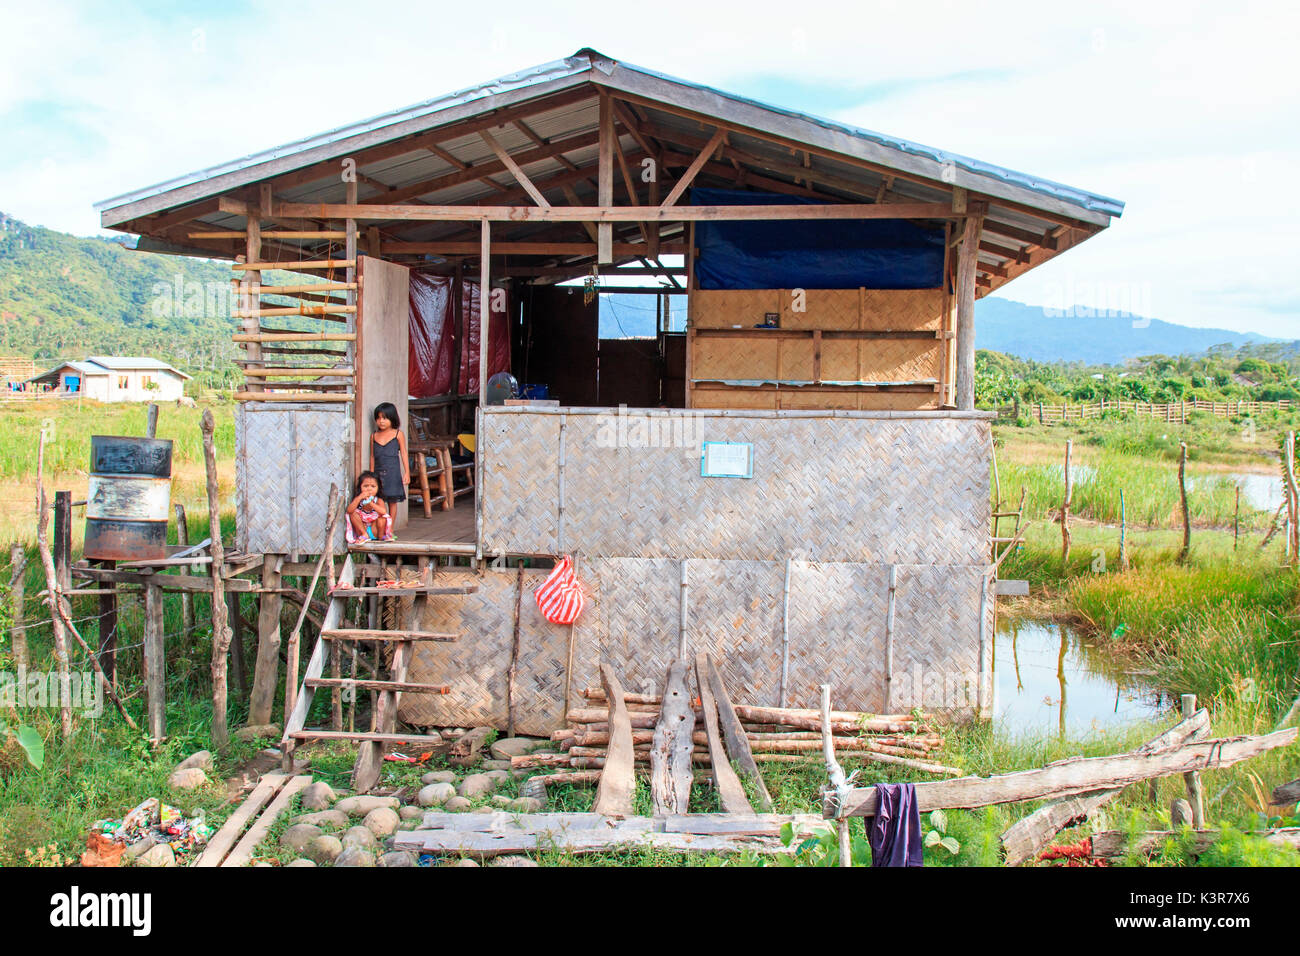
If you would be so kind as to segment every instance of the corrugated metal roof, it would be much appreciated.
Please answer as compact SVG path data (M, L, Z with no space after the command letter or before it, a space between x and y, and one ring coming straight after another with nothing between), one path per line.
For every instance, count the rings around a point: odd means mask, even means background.
M96 204L101 213L142 202L153 208L137 210L115 222L171 207L145 201L213 180L208 196L346 154L351 150L390 141L531 98L590 82L755 128L771 129L783 124L783 135L938 182L963 186L1047 210L1060 210L1062 206L1084 211L1083 218L1101 225L1124 210L1120 201L954 153L728 93L609 58L585 48L573 56L499 78L463 90L122 195ZM416 183L454 171L446 162L427 152L415 159L402 155L361 169L388 186ZM594 126L594 111L589 104L569 105L527 121L545 140ZM476 134L444 143L466 162L490 160L490 153ZM286 201L319 199L328 189L316 183L284 191ZM454 203L493 190L479 182L460 186L444 200ZM502 144L510 151L532 145L521 133L510 130ZM203 197L188 189L172 205L180 205ZM861 168L845 164L847 176L861 176ZM553 159L541 167L550 172L558 165ZM756 139L756 150L773 147ZM835 163L820 155L817 163Z

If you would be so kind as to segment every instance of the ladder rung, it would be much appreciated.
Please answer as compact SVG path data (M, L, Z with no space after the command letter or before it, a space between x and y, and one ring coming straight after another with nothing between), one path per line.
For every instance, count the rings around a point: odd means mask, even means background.
M308 678L305 682L306 686L327 688L342 687L352 687L363 690L393 691L407 693L425 693L445 695L449 693L449 687L445 685L392 681L343 678Z
M452 642L459 640L459 634L408 630L395 630L389 631L365 629L325 629L321 635L324 639L343 641L419 641Z
M308 740L312 739L346 741L344 740L417 745L421 746L428 745L450 747L450 743L441 738L419 735L374 733L370 732L347 732L303 729L290 734L291 739Z

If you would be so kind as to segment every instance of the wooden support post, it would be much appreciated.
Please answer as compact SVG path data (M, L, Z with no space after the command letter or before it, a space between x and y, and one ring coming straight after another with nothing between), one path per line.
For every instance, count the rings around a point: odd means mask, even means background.
M147 723L149 737L156 748L166 736L165 662L164 609L164 595L160 585L146 583L143 646L143 656L147 703Z
M224 749L228 743L227 710L227 657L232 636L227 620L228 609L224 597L224 584L222 576L224 565L224 550L221 532L218 481L214 444L215 423L210 409L205 409L200 423L204 452L208 509L212 588L210 607L212 626L212 646L210 670L212 681L213 715L211 734L213 742L219 749ZM184 526L184 510L178 505L178 521ZM193 606L189 610L192 625Z
M1183 541L1179 559L1180 563L1185 563L1189 560L1190 554L1191 527L1186 485L1186 478L1187 446L1186 442L1180 442L1180 456L1178 472L1178 476L1183 525Z
M231 661L234 681L238 687L241 699L246 699L249 694L248 676L244 644L244 623L240 606L240 595L236 592L228 591L225 596L227 607L227 619L232 631L231 644Z
M265 591L259 595L258 636L258 649L248 719L249 725L263 725L271 722L274 697L277 683L281 640L280 621L282 598L280 594L282 556L265 555L260 581Z
M893 713L893 693L892 689L894 654L894 631L896 611L897 576L897 564L890 564L888 571L888 584L886 616L885 620L884 709L885 713ZM981 668L980 680L982 683L983 675Z
M979 240L982 229L984 204L971 201L965 221L958 251L957 269L956 318L956 341L957 360L955 390L955 400L958 410L974 410L975 340L974 313Z
M524 569L523 561L519 561L517 569L516 600L514 610L511 653L507 675L507 737L515 737L516 674L520 648L521 626L521 617Z
M10 550L11 571L9 585L9 600L11 615L11 629L13 653L17 669L24 670L28 667L28 655L25 622L25 575L27 563L26 553L20 544L12 542Z
M192 593L186 591L181 591L182 618L186 641L192 640L193 631L195 627L195 619ZM176 502L174 507L177 529L177 541L179 545L186 546L190 543L189 538L186 512L182 503ZM187 574L191 573L191 569L187 567L181 572Z
M158 404L150 403L147 407L146 437L152 439L156 438L159 409Z
M260 367L263 356L260 340L253 337L259 334L260 322L254 311L260 306L260 297L254 290L262 284L260 271L247 270L240 279L240 308L243 316L242 323L246 355L251 365ZM256 263L261 261L261 229L257 211L250 209L247 214L245 248L245 263ZM265 387L260 379L246 380L244 385L245 391L262 392Z
M1071 540L1068 525L1072 494L1071 465L1072 440L1067 438L1064 463L1064 494L1060 517L1062 540L1062 553L1063 569L1067 565L1070 556Z
M490 222L485 219L481 221L479 317L480 331L479 379L479 410L485 409L487 402L486 392L489 365L491 316L490 301ZM481 443L476 447L481 449Z
M352 264L345 269L345 281L348 287L344 304L356 307L358 299L357 284L358 271L356 267L357 253L357 226L355 218L346 218L345 223L345 261ZM348 355L347 364L355 371L357 367L357 356L355 336L357 332L356 311L346 315L346 331L355 337L344 346ZM356 204L358 195L358 186L354 169L351 181L345 181L345 196L350 205Z
M1184 772L1184 777L1188 798L1191 805L1193 827L1198 830L1204 829L1204 814L1203 791L1199 773L1195 771ZM1196 711L1196 694L1183 694L1181 698L1181 712L1184 720L1189 719Z
M613 204L613 184L615 139L614 116L610 97L602 92L599 97L598 122L597 206L608 207ZM613 263L613 227L611 222L599 222L597 226L597 263L603 265Z

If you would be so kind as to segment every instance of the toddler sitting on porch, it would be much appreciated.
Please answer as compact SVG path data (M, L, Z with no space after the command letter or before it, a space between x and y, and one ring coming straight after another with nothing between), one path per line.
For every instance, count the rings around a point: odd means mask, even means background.
M392 529L392 519L385 501L379 497L379 480L372 471L364 471L358 476L355 496L347 508L346 538L349 544L363 540L394 540Z

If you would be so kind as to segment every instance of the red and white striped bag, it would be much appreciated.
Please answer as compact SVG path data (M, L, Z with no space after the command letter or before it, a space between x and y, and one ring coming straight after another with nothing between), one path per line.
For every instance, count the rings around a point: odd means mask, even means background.
M585 607L585 596L584 591L574 572L571 558L565 555L542 584L535 590L535 597L540 611L545 619L551 623L566 625L574 623Z

